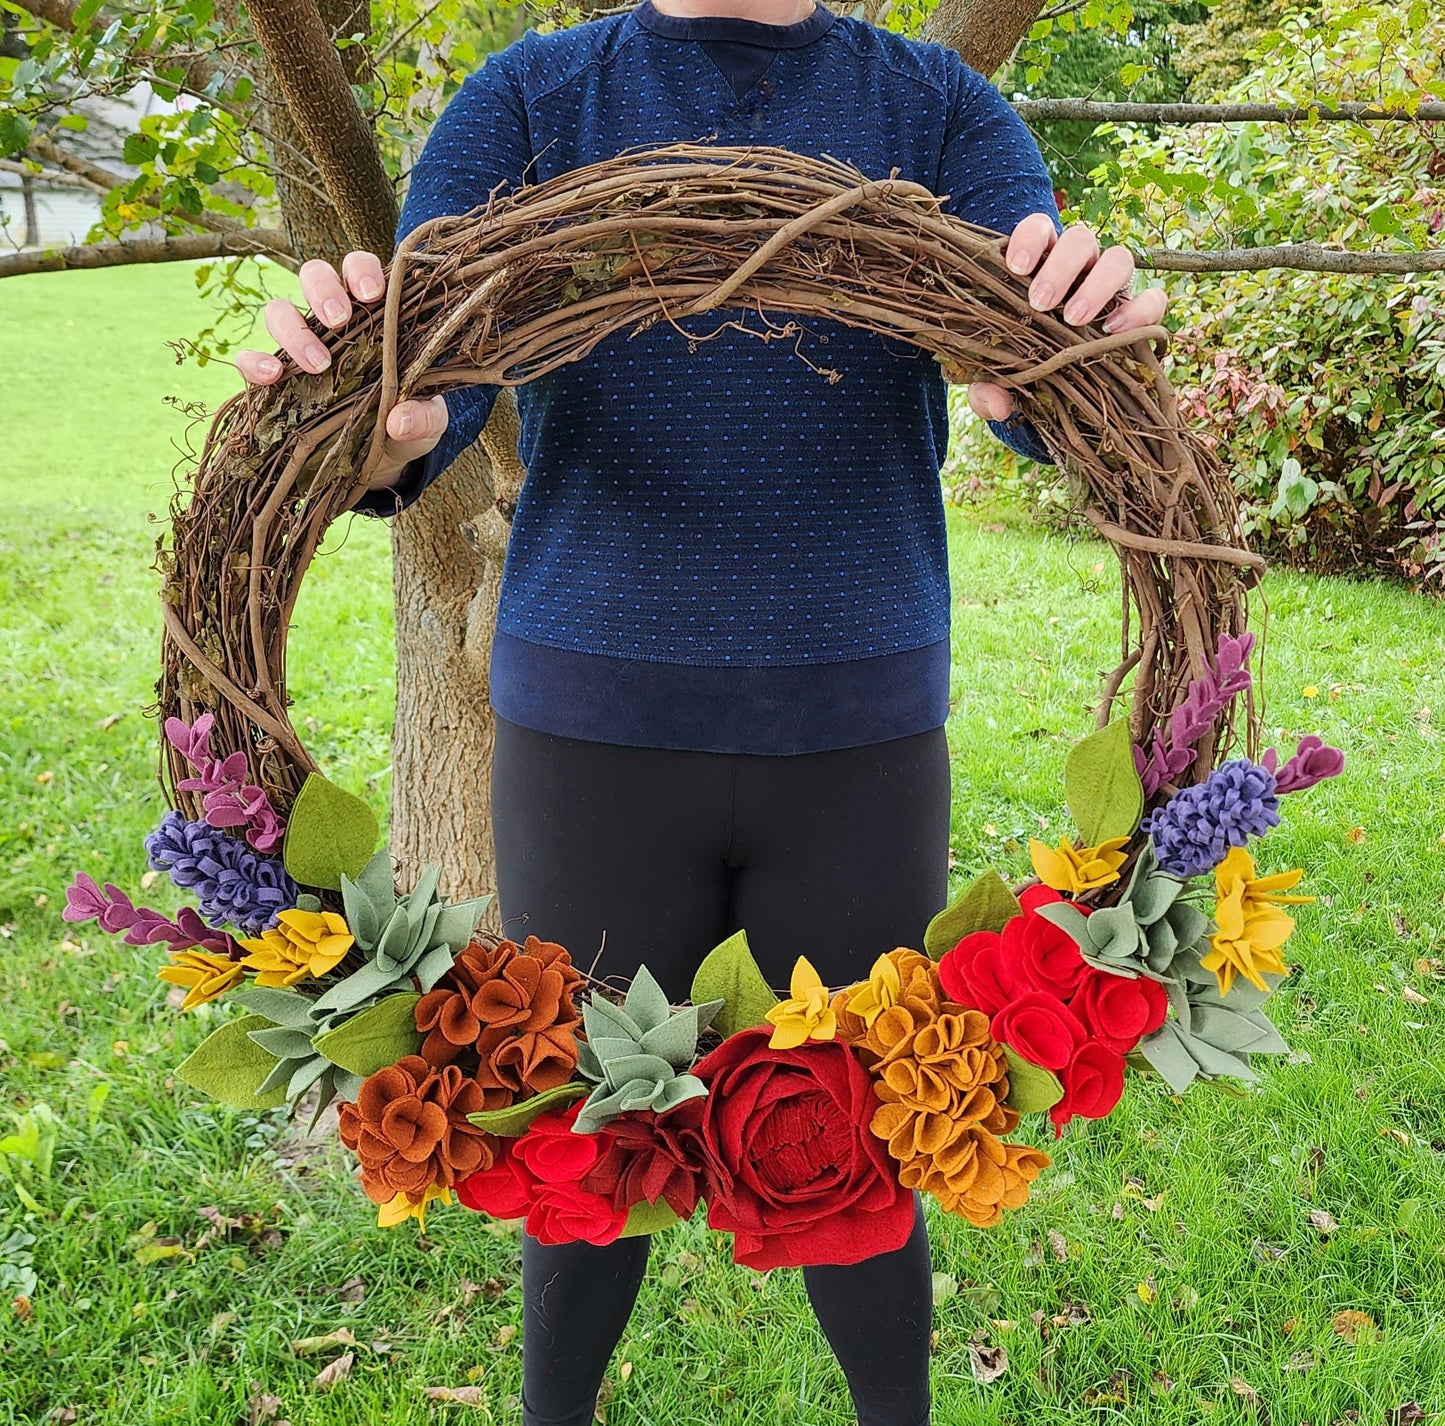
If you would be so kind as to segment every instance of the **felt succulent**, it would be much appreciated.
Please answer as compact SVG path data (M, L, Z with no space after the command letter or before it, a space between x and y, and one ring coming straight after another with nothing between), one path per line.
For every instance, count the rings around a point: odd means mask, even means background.
M1176 1015L1139 1043L1137 1052L1180 1094L1194 1081L1229 1076L1252 1081L1258 1079L1248 1060L1255 1053L1288 1053L1288 1046L1260 1007L1284 976L1265 976L1269 989L1264 992L1247 982L1238 982L1226 996L1221 996L1214 974L1200 966L1197 952L1180 958L1175 967L1182 972L1179 980L1167 984Z
M1174 966L1180 955L1190 953L1206 936L1211 927L1207 913L1185 895L1188 883L1161 870L1152 847L1146 844L1140 853L1129 882L1118 904L1097 909L1087 916L1069 902L1044 903L1036 908L1037 914L1055 924L1079 944L1084 961L1100 970L1131 976L1144 975L1165 982L1178 978Z
M622 1008L595 994L581 1008L587 1040L578 1044L577 1072L582 1078L598 1082L575 1118L573 1132L594 1134L602 1124L629 1110L648 1110L659 1114L689 1099L707 1095L703 1082L687 1072L695 1059L699 1034L726 1003L720 999L674 1011L669 999L645 965L635 975Z
M370 859L354 882L343 873L340 878L347 923L357 947L369 956L366 963L327 990L317 1001L318 1011L350 1011L390 987L410 989L413 977L423 992L430 990L451 966L456 953L466 945L491 896L448 904L436 894L441 869L428 865L412 892L397 898L389 853L384 848Z

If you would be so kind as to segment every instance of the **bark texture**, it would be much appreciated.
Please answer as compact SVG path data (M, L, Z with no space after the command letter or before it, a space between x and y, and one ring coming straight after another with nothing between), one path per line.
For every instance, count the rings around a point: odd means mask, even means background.
M1012 55L1019 41L1028 31L1044 7L1042 0L942 0L924 26L922 38L956 49L969 66L990 79Z

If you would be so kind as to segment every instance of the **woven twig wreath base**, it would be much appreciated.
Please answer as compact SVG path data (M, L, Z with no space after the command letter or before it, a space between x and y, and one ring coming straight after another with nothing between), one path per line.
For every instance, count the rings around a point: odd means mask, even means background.
M1012 389L1123 566L1120 663L1104 682L1099 725L1132 674L1130 731L1143 746L1205 668L1221 637L1245 632L1247 593L1264 564L1244 543L1235 493L1218 461L1182 421L1160 358L1171 336L1164 326L1108 334L1029 307L1026 282L1003 263L1008 237L949 216L926 188L896 177L872 181L848 165L779 149L665 145L643 147L415 228L393 256L383 310L357 305L345 330L312 328L331 350L332 366L315 376L290 363L277 383L235 394L214 415L192 483L172 500L172 547L160 549L165 627L159 697L160 719L215 713L217 746L246 748L252 777L284 815L314 765L287 717L285 638L304 574L330 522L361 497L382 450L385 416L396 402L475 383L518 384L586 355L608 334L669 322L692 341L709 337L679 324L710 312L756 314L767 340L796 336L800 317L826 318L896 337L931 352L956 384L985 378ZM182 755L162 739L162 783L187 817L200 816L199 795L175 788L188 772ZM1190 781L1203 780L1234 731L1226 712L1198 744ZM1244 741L1254 751L1260 710L1246 704Z

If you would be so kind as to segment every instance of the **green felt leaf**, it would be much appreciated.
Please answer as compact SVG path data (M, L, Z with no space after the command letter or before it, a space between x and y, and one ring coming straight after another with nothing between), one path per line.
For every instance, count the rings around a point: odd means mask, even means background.
M589 1094L593 1086L575 1081L570 1081L507 1107L488 1111L480 1111L467 1115L468 1120L476 1126L503 1137L519 1137L541 1113L557 1105L564 1105Z
M366 1077L408 1055L418 1053L424 1037L416 1028L414 1009L421 997L413 990L389 996L314 1039L314 1049L343 1070Z
M257 1091L277 1064L277 1058L250 1039L249 1031L270 1028L271 1023L259 1015L247 1014L224 1024L206 1037L175 1071L185 1082L220 1101L244 1109L265 1109L284 1104L286 1096L282 1088L262 1094Z
M715 999L723 1001L712 1023L725 1039L742 1030L767 1024L766 1016L780 1001L767 984L751 952L744 929L740 929L717 946L703 959L694 976L689 999L696 1005Z
M430 991L455 963L456 954L449 944L441 944L428 951L412 966L410 974L416 977L423 992Z
M358 876L374 853L380 829L376 816L365 802L330 782L321 773L309 773L290 812L283 844L283 862L288 873L301 885L341 890L341 875Z
M314 1052L310 1035L306 1030L280 1025L274 1025L251 1031L250 1038L269 1053L278 1058L297 1058L310 1057Z
M647 967L643 964L633 978L625 999L625 1010L644 1033L666 1022L672 1012L668 997Z
M1174 1022L1167 1022L1159 1030L1141 1040L1137 1050L1161 1076L1176 1094L1183 1093L1198 1076L1199 1067L1195 1059L1184 1046Z
M626 1223L620 1235L626 1237L648 1235L682 1221L665 1200L660 1198L656 1204L649 1204L645 1199L635 1204L629 1209Z
M384 991L402 979L394 970L382 968L373 962L366 964L330 988L316 1003L317 1012L348 1010L361 1005L363 1001Z
M1143 813L1143 788L1133 760L1132 743L1127 719L1118 719L1073 746L1065 762L1065 798L1085 843L1091 846L1112 838L1128 836L1137 829Z
M981 875L948 907L933 917L924 934L924 950L934 961L939 960L965 937L978 931L1001 931L1008 920L1022 913L1020 904L997 872L990 868Z
M329 1063L324 1056L317 1054L302 1062L300 1066L293 1074L287 1085L286 1096L288 1101L298 1099L320 1079L329 1067Z
M275 1060L273 1070L258 1087L256 1093L259 1098L279 1089L284 1095L286 1086L299 1067L309 1062L314 1056Z
M588 1041L596 1041L610 1037L625 1037L631 1044L639 1042L644 1030L622 1009L599 993L593 993L581 1009Z
M680 1068L690 1065L696 1052L698 1033L696 1007L687 1007L647 1030L639 1042L639 1047L644 1053L659 1056L673 1066Z
M296 992L274 987L252 985L238 988L228 993L228 999L280 1026L309 1030L313 1025L311 1010L315 1001Z
M1000 1043L1008 1063L1009 1093L1005 1103L1022 1113L1044 1112L1064 1098L1064 1091L1059 1079L1050 1070L1027 1061L1008 1045Z

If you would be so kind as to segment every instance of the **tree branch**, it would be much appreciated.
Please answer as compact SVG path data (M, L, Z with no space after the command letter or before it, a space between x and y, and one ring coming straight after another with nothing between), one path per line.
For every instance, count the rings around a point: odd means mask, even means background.
M1385 110L1376 104L1350 101L1329 105L1323 100L1300 105L1257 103L1140 103L1084 100L1070 97L1012 100L1012 107L1026 120L1084 120L1162 124L1186 124L1252 121L1257 122L1297 122L1316 117L1325 120L1360 122L1437 120L1445 118L1445 101L1421 102L1413 116L1402 109Z
M86 244L47 250L27 250L0 255L0 278L46 272L199 259L235 255L265 253L293 270L297 266L291 258L284 233L275 230L249 229L236 233L202 233Z
M1209 251L1150 249L1135 254L1136 267L1142 269L1206 272L1256 271L1272 268L1363 274L1408 273L1445 270L1445 248L1411 252L1356 252L1325 248L1316 243L1306 242L1276 246Z

